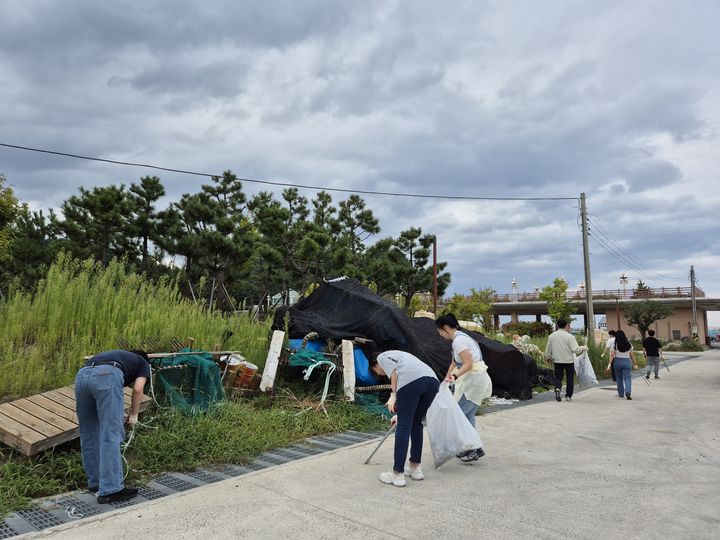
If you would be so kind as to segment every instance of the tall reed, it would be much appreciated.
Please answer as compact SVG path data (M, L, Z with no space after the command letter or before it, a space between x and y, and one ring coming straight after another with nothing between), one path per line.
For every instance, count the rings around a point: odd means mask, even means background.
M184 298L175 283L167 279L155 284L127 267L121 261L113 261L106 268L93 261L79 261L63 254L52 265L34 293L13 291L4 302L0 299L0 401L70 384L85 355L117 347L118 339L123 338L130 343L137 343L147 338L165 339L195 337L195 347L210 348L221 341L226 330L235 333L224 345L225 349L240 350L249 361L262 365L266 355L269 325L253 323L244 317L226 316L217 312L210 312L205 305Z

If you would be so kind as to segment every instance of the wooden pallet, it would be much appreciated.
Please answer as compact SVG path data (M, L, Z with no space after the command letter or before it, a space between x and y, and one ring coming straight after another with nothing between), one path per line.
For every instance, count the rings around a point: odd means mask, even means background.
M73 385L10 402L0 404L0 441L28 456L35 455L41 451L75 439L79 436L79 431L74 391ZM132 390L125 387L125 409L130 410ZM139 410L144 411L149 407L152 400L149 396L144 396Z

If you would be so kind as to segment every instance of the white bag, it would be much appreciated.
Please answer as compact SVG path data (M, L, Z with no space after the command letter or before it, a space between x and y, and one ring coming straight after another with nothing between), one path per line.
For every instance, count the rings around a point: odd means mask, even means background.
M483 444L479 434L469 422L448 387L448 383L442 383L436 396L426 415L428 433L435 466L437 468L460 453L478 448L482 448Z
M575 358L575 370L578 376L579 381L581 386L587 386L593 384L598 384L598 381L594 372L594 370L588 355L586 351L580 356Z

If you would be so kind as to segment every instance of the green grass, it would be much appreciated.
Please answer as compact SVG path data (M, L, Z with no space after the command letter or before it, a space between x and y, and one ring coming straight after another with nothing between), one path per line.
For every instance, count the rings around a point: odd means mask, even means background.
M240 350L249 361L262 366L266 355L269 323L253 323L245 317L228 317L218 312L209 312L203 304L183 298L176 284L169 281L154 283L127 268L122 262L114 261L106 269L92 261L80 262L61 254L34 294L18 291L11 293L6 301L0 301L0 401L11 399L70 384L85 355L117 347L119 337L136 344L147 338L166 339L192 337L196 339L194 347L209 349L220 342L226 329L234 332L224 349Z
M62 255L49 270L47 277L33 294L15 291L0 305L0 402L70 384L85 355L116 347L118 338L124 338L130 343L138 343L147 338L165 339L195 337L195 348L209 349L221 341L226 329L235 333L222 348L237 350L262 369L268 349L269 322L253 323L244 317L226 317L182 296L176 284L168 281L154 284L117 261L104 268L94 262L79 262ZM202 416L187 417L171 409L154 409L142 419L158 429L139 428L126 456L130 465L129 483L141 483L150 475L166 471L179 471L228 463L244 463L266 450L291 443L314 435L348 430L371 430L385 428L387 423L365 413L360 407L340 401L327 403L327 414L306 408L317 400L322 382L308 384L279 379L276 384L278 396L233 400L218 405ZM28 459L5 447L0 448L0 515L27 505L32 499L84 487L86 482L80 459L79 442L74 442Z
M187 417L173 410L150 411L140 420L157 429L139 426L126 456L131 470L127 481L129 485L138 485L148 480L149 476L168 471L184 471L228 463L241 464L251 461L253 457L267 450L287 445L314 435L344 431L351 429L362 431L386 429L387 422L366 414L361 408L343 401L331 401L327 403L327 414L313 410L304 410L304 399L310 394L301 394L298 399L282 395L276 398L262 397L251 400L229 401L218 405L204 415ZM9 512L27 506L33 498L56 494L85 487L86 483L77 442L62 450L48 451L29 459L9 450L0 451L0 517Z

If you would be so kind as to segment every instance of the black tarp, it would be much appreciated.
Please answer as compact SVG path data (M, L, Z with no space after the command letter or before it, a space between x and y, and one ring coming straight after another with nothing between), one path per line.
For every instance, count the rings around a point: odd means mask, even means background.
M322 283L313 293L292 306L277 309L272 329L285 330L284 318L289 314L287 331L290 339L301 339L311 332L317 332L322 338L337 340L361 337L373 340L379 350L399 349L410 352L429 365L440 378L445 377L451 361L451 343L438 335L432 319L424 318L410 318L397 305L382 298L354 279L341 279ZM530 399L532 395L527 358L513 347L488 338L480 333L467 331L469 335L478 341L492 381L494 395Z

